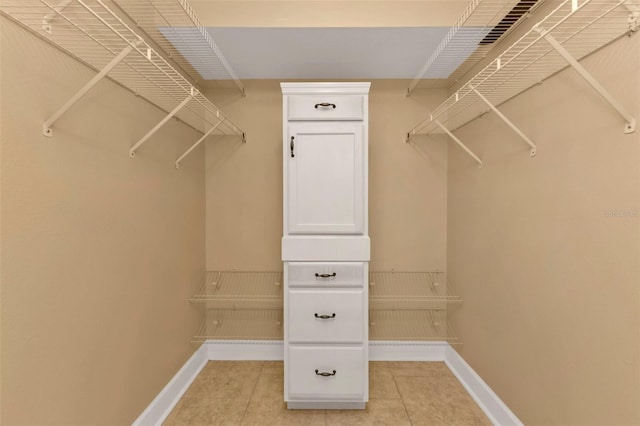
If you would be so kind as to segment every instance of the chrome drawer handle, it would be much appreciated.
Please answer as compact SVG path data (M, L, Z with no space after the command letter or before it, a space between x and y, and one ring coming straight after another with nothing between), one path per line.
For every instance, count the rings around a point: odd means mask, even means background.
M315 273L315 277L321 278L325 278L336 277L336 273L335 272L331 274L321 274Z
M315 318L322 319L331 319L336 317L336 313L334 313L331 315L318 315L318 313L315 313L314 316Z
M317 368L315 371L315 374L321 376L325 377L334 376L336 375L336 370L333 370L332 373L326 372L319 372L319 371Z
M317 109L320 107L332 107L332 109L336 109L336 104L330 103L317 103L319 104L315 104L314 108Z

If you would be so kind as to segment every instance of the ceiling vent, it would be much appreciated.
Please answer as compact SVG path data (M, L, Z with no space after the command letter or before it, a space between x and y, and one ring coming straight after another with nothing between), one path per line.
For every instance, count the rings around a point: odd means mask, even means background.
M517 5L513 7L499 23L479 42L479 45L488 45L493 43L496 41L506 32L524 15L539 1L537 0L520 0Z

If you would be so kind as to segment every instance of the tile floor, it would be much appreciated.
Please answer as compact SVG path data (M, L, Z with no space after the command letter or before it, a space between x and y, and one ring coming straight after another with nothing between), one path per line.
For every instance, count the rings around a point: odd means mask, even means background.
M491 423L443 362L369 362L370 381L369 386L370 397L366 410L287 410L283 398L283 363L267 361L211 361L205 367L164 422L164 426L192 425L363 425L490 425Z

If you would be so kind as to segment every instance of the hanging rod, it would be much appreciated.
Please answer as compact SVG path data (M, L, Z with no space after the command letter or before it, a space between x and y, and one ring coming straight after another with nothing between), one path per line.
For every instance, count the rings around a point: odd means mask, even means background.
M107 74L109 78L165 111L174 111L188 96L192 99L175 113L175 117L202 132L223 121L217 129L221 134L234 135L244 138L244 132L227 117L183 76L134 31L101 0L76 0L69 3L64 0L54 4L44 0L3 0L0 6L0 12L21 24L44 39L100 72L68 102L67 109L82 96L82 92L88 89ZM64 111L62 109L45 122L45 127L50 127ZM133 50L127 52L129 45ZM122 53L123 59L117 58Z
M486 103L477 94L479 93L496 107L568 66L567 60L560 55L548 42L548 36L552 37L577 61L638 27L634 23L637 8L640 2L636 0L565 0L541 21L503 52L481 71L471 78L444 102L407 133L409 139L416 134L429 133L439 127L436 120L441 124L446 123L449 130L453 131L486 112ZM625 132L629 131L633 122L627 112L621 112L627 123ZM540 34L535 28L545 28L545 35Z

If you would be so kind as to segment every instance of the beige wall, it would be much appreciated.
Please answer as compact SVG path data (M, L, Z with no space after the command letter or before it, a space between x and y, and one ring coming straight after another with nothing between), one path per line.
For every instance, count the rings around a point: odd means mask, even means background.
M135 160L128 157L128 148L164 116L159 110L111 82L103 81L56 123L52 140L42 136L42 122L95 73L2 17L1 97L2 123L1 193L2 367L2 424L116 425L131 424L195 350L188 342L198 320L198 313L187 301L204 270L204 149L194 152L176 172L173 161L199 134L174 119L141 148Z
M385 27L450 26L454 24L468 4L469 0L366 0L195 0L191 0L190 3L204 26L255 27Z
M377 270L419 270L444 269L446 264L446 146L442 141L417 138L414 144L404 144L403 139L407 131L446 97L446 91L442 89L417 90L409 99L404 96L409 81L373 81L370 94L369 159L369 231L372 243L371 268ZM245 81L248 97L242 100L237 91L231 90L225 93L219 90L207 94L235 121L242 124L248 134L248 142L243 145L236 139L228 138L208 143L206 159L207 226L207 269L281 270L280 242L282 234L282 95L278 81Z
M452 144L449 149L448 190L448 276L465 302L451 317L464 344L460 351L466 360L526 425L640 424L640 245L640 132L623 135L623 120L571 70L566 70L502 106L501 110L538 144L538 156L530 159L527 146L492 113L475 120L455 133L485 161L480 170L464 152ZM640 36L625 37L582 62L636 117L640 117Z

